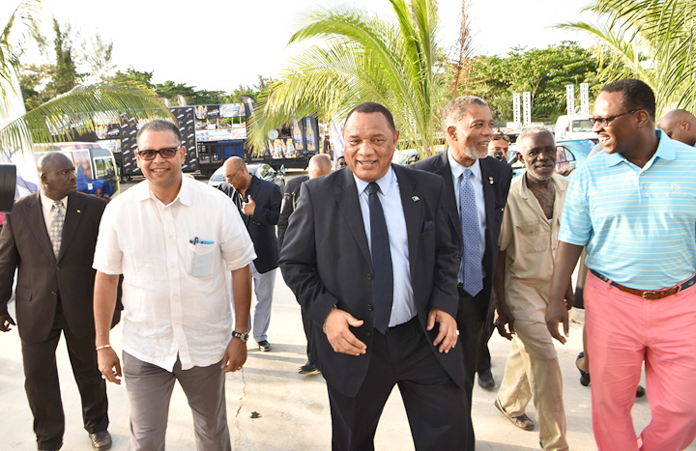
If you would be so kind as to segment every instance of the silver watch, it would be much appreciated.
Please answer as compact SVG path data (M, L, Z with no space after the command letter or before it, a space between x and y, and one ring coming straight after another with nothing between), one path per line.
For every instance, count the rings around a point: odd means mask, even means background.
M236 331L233 330L232 332L232 336L241 340L245 343L248 341L249 337L249 333L240 333Z

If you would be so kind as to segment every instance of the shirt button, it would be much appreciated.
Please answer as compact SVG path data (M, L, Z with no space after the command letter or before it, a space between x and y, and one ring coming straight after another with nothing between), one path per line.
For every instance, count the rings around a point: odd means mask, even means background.
M174 236L171 235L167 238L171 239L174 239Z
M170 268L175 268L176 265L174 264L170 264Z
M641 188L644 190L646 189L646 186L644 185L643 184Z
M374 279L373 278L373 275L368 273L367 275L367 279L370 280Z

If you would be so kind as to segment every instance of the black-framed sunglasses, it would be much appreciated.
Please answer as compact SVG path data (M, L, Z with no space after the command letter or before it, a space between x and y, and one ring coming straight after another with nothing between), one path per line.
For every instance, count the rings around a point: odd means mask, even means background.
M598 123L601 127L606 127L612 122L618 118L622 116L632 114L641 110L639 109L633 109L633 110L626 112L613 116L604 118L600 117L590 117L589 119L593 126Z
M491 138L491 140L504 140L509 143L510 143L510 139L507 135L503 134L493 134Z
M149 149L143 150L139 150L138 154L140 158L146 161L154 160L159 153L164 159L169 159L175 156L178 151L179 151L180 147L173 147L171 148L165 148L158 150L153 150Z

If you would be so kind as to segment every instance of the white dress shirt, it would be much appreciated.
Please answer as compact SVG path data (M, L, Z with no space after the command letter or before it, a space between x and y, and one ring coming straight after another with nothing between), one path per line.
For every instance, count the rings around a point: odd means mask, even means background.
M53 210L53 205L54 201L43 194L41 191L39 195L41 201L44 219L49 237L51 236L51 225L53 218L54 211ZM60 200L63 205L63 211L66 216L67 212L68 197L66 196Z
M123 295L124 314L122 347L124 351L143 361L171 371L179 355L183 369L207 366L220 361L231 338L232 326L232 304L229 271L244 267L255 259L253 244L233 203L223 192L183 176L179 195L171 204L165 205L152 194L146 180L112 200L106 208L101 221L93 268L107 274L124 274Z
M482 174L479 160L476 160L472 165L468 167L472 172L471 179L474 191L479 223L479 232L480 254L483 258L485 251L485 241L486 221L485 202L483 188ZM459 198L463 172L466 167L459 163L452 157L451 153L448 149L447 154L451 169L458 212L461 205Z
M376 181L380 188L379 197L382 206L389 235L390 247L393 271L393 298L392 311L390 316L389 327L394 327L407 322L413 318L416 314L413 298L413 291L410 276L410 268L407 229L397 177L391 166L389 172L382 178ZM359 179L354 175L359 195L362 217L369 246L371 250L371 237L368 183Z

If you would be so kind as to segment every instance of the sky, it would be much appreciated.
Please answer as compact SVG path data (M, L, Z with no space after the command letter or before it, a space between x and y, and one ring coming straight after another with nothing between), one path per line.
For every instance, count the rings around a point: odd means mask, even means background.
M52 36L50 29L51 17L55 16L61 23L69 21L74 30L79 30L83 38L99 33L103 39L114 44L113 61L120 71L130 67L142 71L153 71L153 82L160 83L169 80L194 86L198 89L231 91L241 85L256 85L259 75L272 78L286 66L286 60L298 49L285 46L293 32L297 30L303 14L319 6L330 7L346 3L332 0L116 0L108 2L97 0L43 0L43 17L47 35ZM582 9L590 0L561 1L555 0L469 0L476 54L506 54L512 46L543 47L565 40L575 40L586 46L589 42L587 36L579 32L568 32L552 28L555 24L578 20ZM459 31L462 5L461 0L439 0L441 22L440 43L447 49L455 43ZM372 11L383 19L390 16L391 6L388 0L352 0L347 3ZM0 21L7 17L6 8L1 8ZM10 0L14 5L19 0Z

